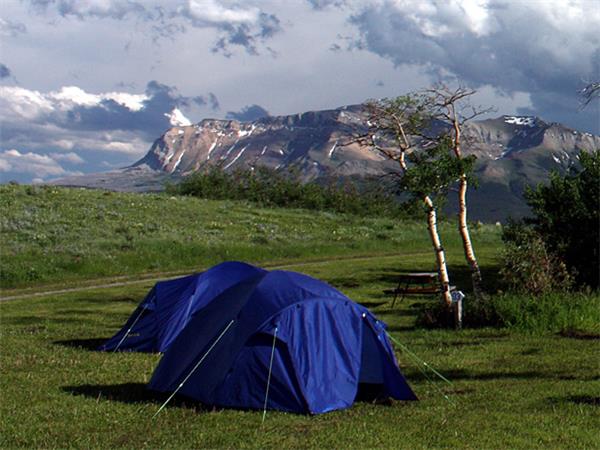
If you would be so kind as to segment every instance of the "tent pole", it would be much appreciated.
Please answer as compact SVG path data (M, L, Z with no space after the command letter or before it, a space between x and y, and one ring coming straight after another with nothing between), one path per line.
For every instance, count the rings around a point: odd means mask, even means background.
M233 318L226 327L207 351L189 373L179 385L177 388L162 405L159 409L153 416L154 419L164 408L169 402L177 393L194 372L200 365L216 345L228 330L234 322Z
M268 396L270 384L272 370L272 366L274 357L274 353L276 341L276 337L278 329L277 325L274 331L272 348L270 357L268 377L263 410L262 423L264 424L266 416L267 408Z
M114 353L118 350L120 346L127 337L145 310L145 308L141 308L140 312L121 340L119 342L113 351Z

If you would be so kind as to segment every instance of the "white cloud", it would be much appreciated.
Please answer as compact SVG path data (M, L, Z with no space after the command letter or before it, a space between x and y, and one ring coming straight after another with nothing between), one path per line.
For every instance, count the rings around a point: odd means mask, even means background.
M70 153L51 153L49 156L56 161L64 161L73 164L81 164L85 162L83 158L82 158L77 154L73 152L68 152Z
M54 176L63 176L69 174L73 172L66 171L59 163L49 156L30 152L26 153L22 153L15 149L0 152L0 172L13 172L23 174L27 174L42 178Z
M260 1L235 2L227 0L146 0L142 1L126 0L29 0L33 10L56 19L68 20L74 18L83 21L90 19L101 19L107 21L125 21L138 30L151 37L150 41L155 44L167 39L172 41L176 35L187 33L188 26L218 30L218 34L213 46L213 52L220 52L231 57L230 46L238 46L244 48L248 54L258 54L257 46L281 30L279 20L275 15L264 10Z
M137 156L141 156L144 152L148 150L148 142L135 138L128 141L115 141L105 142L101 145L97 145L96 150L108 152L119 153Z
M103 100L112 100L132 111L138 111L143 108L144 102L150 98L145 94L133 94L122 92L110 92L98 94L89 93L76 86L66 86L57 91L50 92L46 96L50 101L54 101L57 106L61 109L68 109L76 105L81 106L95 106L100 105Z
M1 18L0 19L0 36L7 38L10 37L16 37L22 34L26 33L27 29L23 23L15 22Z
M229 23L256 23L259 18L260 10L257 8L245 8L238 6L227 7L221 2L214 0L189 0L187 7L189 13L194 19L208 23L218 24Z
M70 16L74 16L80 19L91 17L121 19L128 15L142 16L147 13L146 9L141 3L131 0L39 0L31 2L39 12L48 12L49 10L65 17Z
M68 111L76 106L91 107L100 105L104 100L111 100L125 107L131 111L138 111L142 109L145 101L149 99L147 94L131 94L123 92L110 92L98 94L89 93L76 86L66 86L57 91L52 91L48 93L42 93L36 90L30 90L16 86L0 86L0 104L5 110L0 117L10 114L27 119L33 119L54 111Z
M507 2L499 0L436 1L432 0L380 0L355 6L351 21L359 31L359 46L392 61L397 66L418 65L429 70L434 78L448 73L467 83L478 87L490 86L510 94L518 92L529 93L537 114L550 116L554 120L587 122L587 127L591 129L596 122L591 112L579 113L577 91L583 80L596 77L600 67L600 9L596 0L573 0L566 2L560 0Z
M282 30L279 18L275 15L255 6L241 6L233 2L212 0L188 0L186 5L177 9L177 15L189 21L193 27L202 28L214 28L220 33L212 49L214 53L221 53L228 57L232 55L230 48L236 46L244 48L248 54L258 55L258 44L262 43L271 38Z
M0 86L0 119L5 120L10 120L9 114L15 118L20 118L28 120L36 118L42 114L53 110L52 102L48 100L45 96L38 91L34 90L28 90L20 87L6 86Z

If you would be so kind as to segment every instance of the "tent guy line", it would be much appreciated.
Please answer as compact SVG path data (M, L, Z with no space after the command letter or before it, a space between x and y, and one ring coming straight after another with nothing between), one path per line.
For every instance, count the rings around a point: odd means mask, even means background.
M210 353L217 344L229 329L234 322L233 318L226 327L221 333L215 341L190 372L177 388L161 406L157 412L153 416L154 419L164 408L177 393L184 385L187 380L191 377L196 370Z
M266 418L267 408L268 396L271 379L273 360L275 348L277 331L279 327L275 326L271 351L269 366L269 371L267 381L264 404L263 408L262 423L264 424Z

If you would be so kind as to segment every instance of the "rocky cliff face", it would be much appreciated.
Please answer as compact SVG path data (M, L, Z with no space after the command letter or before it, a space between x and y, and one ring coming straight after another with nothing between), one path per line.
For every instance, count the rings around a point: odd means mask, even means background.
M275 168L294 166L300 169L307 180L325 176L340 176L376 174L395 167L378 153L354 143L349 145L353 134L366 130L366 117L360 106L350 106L332 110L309 112L290 116L268 117L252 122L240 122L229 120L206 120L194 125L173 127L154 143L148 154L133 166L145 165L152 169L167 173L186 174L210 165L218 165L224 170L253 167L259 165ZM564 170L577 162L578 151L600 149L600 137L576 131L555 123L547 123L535 117L503 116L499 118L470 123L465 130L465 152L475 154L478 159L478 171L485 177L492 177L496 182L512 165L515 170L525 167L535 180L546 179L549 169Z
M317 111L287 116L267 117L251 122L207 119L193 125L175 126L154 142L148 153L131 167L117 173L71 178L64 184L111 188L122 190L144 190L144 185L154 189L166 177L181 177L208 166L216 165L227 171L261 165L276 169L294 167L305 180L332 177L375 175L397 169L396 165L370 149L352 142L352 136L366 130L366 114L360 106L348 106L333 110ZM557 123L547 123L537 117L503 116L498 118L472 122L464 130L464 151L477 156L476 171L480 182L478 190L469 190L470 218L491 221L502 220L509 216L520 217L528 212L522 196L525 186L547 181L552 169L563 173L578 163L579 152L600 149L600 137L570 129ZM454 199L450 195L450 208Z
M356 144L347 145L352 135L364 128L365 120L360 107L347 107L334 110L311 112L289 116L269 117L252 122L243 123L229 120L205 120L193 126L172 128L154 143L148 154L134 166L146 165L152 169L172 173L186 174L211 165L218 165L224 170L253 167L259 165L277 169L292 166L298 168L307 180L327 176L363 175L380 173L391 164L380 155Z

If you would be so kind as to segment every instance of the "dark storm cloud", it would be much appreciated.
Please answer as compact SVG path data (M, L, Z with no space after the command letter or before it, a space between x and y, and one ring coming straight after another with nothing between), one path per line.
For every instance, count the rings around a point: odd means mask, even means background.
M57 115L56 120L61 127L70 127L74 129L91 131L96 130L123 130L139 132L144 139L154 139L171 126L169 117L166 115L175 108L188 107L195 105L201 106L209 104L211 108L216 97L212 93L208 95L208 101L204 96L187 97L180 95L176 88L151 80L147 85L145 92L147 99L142 101L143 105L139 110L133 110L124 105L112 99L106 99L93 106L77 106L69 110L66 115Z
M213 111L219 110L220 108L220 103L215 94L211 92L211 93L208 94L208 101L210 106Z
M265 109L258 105L254 104L243 107L241 110L236 112L232 111L228 111L225 118L244 122L247 121L253 121L261 118L270 116L269 112Z
M10 70L5 64L1 63L0 64L0 79L3 79L11 77L12 74Z
M310 5L313 9L320 10L324 9L331 6L336 7L340 7L344 6L347 2L346 0L306 0Z
M165 0L158 0L151 2L108 0L101 2L83 2L76 0L29 0L32 10L39 14L57 14L64 18L76 18L80 20L95 18L118 20L134 19L145 24L145 29L152 42L156 44L165 39L173 40L176 35L185 33L188 26L217 30L217 35L212 47L213 52L222 54L228 57L232 56L234 48L242 48L250 55L258 55L260 47L267 41L282 30L281 23L276 15L262 10L252 2L239 4L232 2L213 0L190 0L177 2ZM275 54L267 46L268 53Z
M257 14L256 19L247 22L239 23L222 21L224 22L209 23L204 19L199 19L192 14L184 11L184 16L188 18L191 22L192 26L199 27L206 27L210 26L216 28L219 32L220 36L217 40L212 49L213 53L221 53L229 58L232 54L232 47L242 47L248 54L255 55L259 55L259 45L264 43L282 30L279 18L275 15L262 12Z
M150 143L179 120L179 124L188 122L179 108L211 108L219 102L212 92L204 96L189 97L182 95L173 87L152 80L147 85L144 94L132 94L116 92L101 94L90 94L74 86L47 93L28 90L18 86L0 86L0 121L2 125L2 142L0 164L5 172L18 172L15 168L25 166L36 158L35 154L50 155L52 160L44 159L55 175L60 171L60 164L72 164L80 162L78 157L88 162L88 155L112 155L103 157L113 160L129 160L140 157L148 148ZM91 170L91 166L85 166L84 170Z
M570 20L566 17L557 17L552 5L503 4L493 1L484 6L478 5L476 10L454 7L449 3L407 1L400 4L388 1L363 7L351 17L350 21L359 31L359 46L392 61L397 65L421 65L435 78L454 77L474 87L490 85L505 93L526 92L530 94L535 114L557 121L577 122L589 130L598 132L597 111L578 112L577 90L581 88L582 79L599 73L600 35L596 34L600 23L592 16L583 16Z

